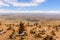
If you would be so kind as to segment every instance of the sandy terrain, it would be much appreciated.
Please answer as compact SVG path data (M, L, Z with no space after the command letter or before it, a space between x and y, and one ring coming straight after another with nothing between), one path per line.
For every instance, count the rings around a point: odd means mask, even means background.
M60 21L39 21L37 22L33 21L19 20L0 20L0 40L60 40Z

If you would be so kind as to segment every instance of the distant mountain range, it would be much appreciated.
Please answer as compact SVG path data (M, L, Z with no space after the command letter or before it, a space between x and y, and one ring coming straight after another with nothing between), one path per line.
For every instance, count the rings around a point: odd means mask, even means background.
M0 18L3 18L10 19L8 18L13 19L20 19L18 18L27 19L47 19L56 20L60 20L60 14L58 13L3 13L5 14L1 13L0 16Z

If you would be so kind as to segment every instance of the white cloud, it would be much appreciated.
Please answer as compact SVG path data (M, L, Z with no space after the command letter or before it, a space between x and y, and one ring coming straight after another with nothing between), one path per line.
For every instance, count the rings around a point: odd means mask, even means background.
M3 0L0 0L0 7L3 6L9 6L9 4L4 3Z
M0 13L46 13L55 14L56 12L56 14L60 13L60 11L25 11L15 10L17 11L11 10L6 10L0 9Z
M9 6L9 4L13 5L14 6L20 6L18 7L23 6L37 6L42 3L46 1L47 0L33 0L30 2L29 3L25 2L18 2L18 0L0 0L0 6Z

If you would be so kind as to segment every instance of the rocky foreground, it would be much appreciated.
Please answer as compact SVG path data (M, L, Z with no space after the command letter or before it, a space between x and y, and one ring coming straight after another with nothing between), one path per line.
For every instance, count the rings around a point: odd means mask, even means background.
M0 40L60 40L60 21L36 21L38 22L31 21L21 20L23 21L17 20L7 20L1 21L0 19Z

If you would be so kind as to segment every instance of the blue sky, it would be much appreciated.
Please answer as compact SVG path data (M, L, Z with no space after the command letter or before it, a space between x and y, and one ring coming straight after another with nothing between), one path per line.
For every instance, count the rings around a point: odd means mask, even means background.
M0 0L0 10L9 10L18 11L16 10L23 11L60 11L60 0Z

